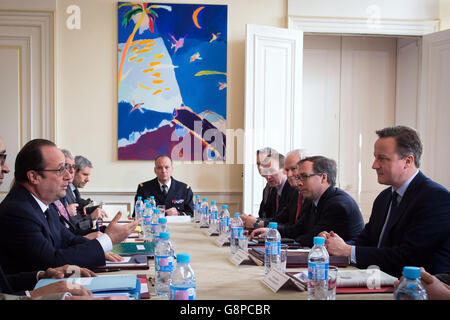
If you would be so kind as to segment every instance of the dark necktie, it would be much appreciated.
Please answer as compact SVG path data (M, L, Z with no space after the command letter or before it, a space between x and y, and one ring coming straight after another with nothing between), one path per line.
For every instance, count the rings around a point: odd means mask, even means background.
M80 194L77 188L76 187L73 191L76 199L76 202L79 202L80 198Z
M165 185L162 185L162 191L165 198L167 195L167 185L163 184Z
M378 247L382 246L383 241L386 237L386 236L385 232L390 229L391 224L395 221L396 221L396 216L397 218L399 212L398 208L398 204L397 200L398 194L395 190L392 195L390 209L389 213L387 217L379 238Z

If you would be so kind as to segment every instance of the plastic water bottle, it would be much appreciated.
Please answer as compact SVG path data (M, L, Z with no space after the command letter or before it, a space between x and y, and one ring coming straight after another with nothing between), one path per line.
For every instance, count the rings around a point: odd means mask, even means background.
M142 228L143 232L143 238L146 240L151 241L152 239L151 225L152 209L150 204L148 203L147 202L143 213L143 224Z
M150 203L153 209L154 208L156 207L156 202L154 198L154 196L150 196L149 204Z
M165 218L161 218L161 216L158 220L158 225L156 229L155 240L155 248L158 242L160 237L160 233L163 232L169 232L169 230L167 226L167 219Z
M239 237L242 237L243 235L244 226L243 222L240 217L240 213L235 213L233 218L230 221L230 250L232 254L236 253L239 247Z
M201 211L200 226L202 227L208 226L208 219L209 209L209 205L207 201L207 198L203 198L202 200L201 207Z
M144 204L141 196L138 196L135 205L135 220L136 220L143 217L142 211L144 210Z
M156 233L158 225L159 217L159 209L158 209L154 207L152 208L151 225L151 234L152 234L150 239L153 243L155 249L156 243Z
M216 203L216 201L211 201L211 205L209 215L209 225L210 227L213 226L217 229L218 213L218 209Z
M281 236L277 228L277 222L269 222L269 230L265 237L265 247L264 264L265 268L264 269L264 273L267 274L270 272L271 268L277 268L281 271L281 261L280 254L281 240Z
M314 245L310 251L308 258L308 300L327 300L328 283L329 255L325 247L324 248L325 240L323 237L314 237Z
M395 300L427 300L428 298L426 291L422 284L420 280L420 268L416 267L406 266L403 269L403 279L398 286L394 294Z
M194 222L196 223L200 222L201 210L201 205L200 196L198 195L196 195L194 201Z
M225 234L229 235L230 231L230 214L228 210L228 205L222 205L222 209L220 213L219 214L219 235Z
M181 253L177 255L177 263L175 269L172 274L170 281L170 287L169 300L196 300L196 279L195 274L190 264L190 255L185 253Z
M168 232L160 232L160 239L155 249L155 291L157 296L168 296L169 292L169 283L172 273L174 269L174 249L169 239L170 237Z

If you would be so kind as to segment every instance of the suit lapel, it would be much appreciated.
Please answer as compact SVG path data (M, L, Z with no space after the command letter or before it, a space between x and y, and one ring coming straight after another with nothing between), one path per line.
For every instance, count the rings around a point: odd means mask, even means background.
M404 214L408 209L408 207L413 203L412 199L413 200L417 193L417 191L425 177L420 171L417 175L411 182L405 192L402 198L400 203L398 205L398 214L394 217L390 217L389 225L387 225L384 233L385 237L390 235L390 231L398 222ZM389 202L388 205L389 207Z

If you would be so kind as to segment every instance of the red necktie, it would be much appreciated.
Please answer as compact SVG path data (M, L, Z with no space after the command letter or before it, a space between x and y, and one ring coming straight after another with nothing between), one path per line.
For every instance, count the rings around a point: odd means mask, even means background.
M299 192L298 197L297 208L295 221L297 221L298 217L299 217L299 213L302 205L302 194L300 193Z

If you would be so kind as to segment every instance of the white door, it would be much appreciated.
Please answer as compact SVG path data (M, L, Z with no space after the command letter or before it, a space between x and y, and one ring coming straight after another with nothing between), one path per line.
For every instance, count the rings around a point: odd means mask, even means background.
M244 174L243 213L257 215L265 181L259 174L256 167L256 150L265 147L271 147L283 154L300 147L301 135L301 112L303 31L255 25L247 25L246 52L246 72L244 136Z
M0 133L6 146L8 156L7 160L11 171L0 188L0 202L6 195L13 179L15 158L21 147L31 139L38 138L55 139L55 123L53 69L53 32L54 18L52 12L38 11L0 11L0 70L1 74L0 81Z
M450 165L449 167L450 150L449 144L450 134L450 30L443 31L434 33L423 36L422 47L422 65L420 81L421 86L418 110L417 124L417 128L420 132L423 145L423 152L421 168L424 173L434 180L450 189Z

